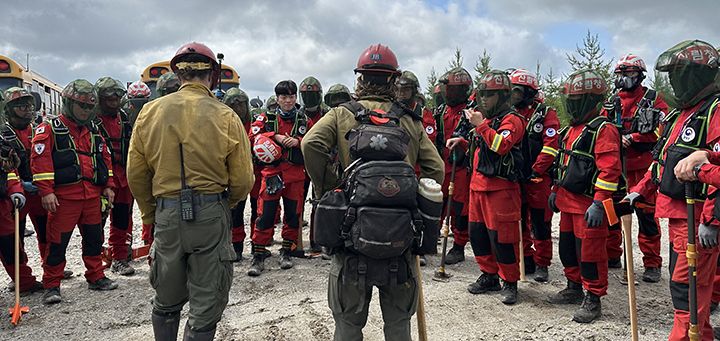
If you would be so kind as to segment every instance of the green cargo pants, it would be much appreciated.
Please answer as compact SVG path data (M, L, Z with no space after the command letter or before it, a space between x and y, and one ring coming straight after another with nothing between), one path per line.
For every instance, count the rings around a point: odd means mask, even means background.
M344 257L343 253L333 255L328 286L328 303L333 315L335 323L334 341L363 341L363 335L362 330L367 321L368 313L372 292L372 288L364 292L365 297L364 304L360 312L356 313L362 292L358 286L344 283L342 276L342 269L344 262ZM383 329L386 341L411 341L411 324L410 320L417 310L419 297L417 264L416 257L407 252L406 259L410 268L410 277L407 282L399 285L390 285L378 287L380 303L384 324Z
M180 311L186 302L190 303L188 324L196 330L212 329L220 319L228 301L233 272L232 262L236 257L231 241L231 218L229 205L226 199L205 202L205 194L196 195L200 202L196 202L196 220L187 222L180 219L180 213L175 199L158 198L153 243L149 254L152 259L150 270L150 282L155 291L152 307L158 312L167 313Z

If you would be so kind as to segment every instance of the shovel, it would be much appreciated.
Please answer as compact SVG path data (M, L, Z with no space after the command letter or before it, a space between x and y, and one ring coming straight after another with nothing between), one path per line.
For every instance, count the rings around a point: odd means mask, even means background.
M456 154L452 151L453 158L450 182L448 188L448 196L445 220L443 228L443 246L441 256L441 262L440 269L433 275L433 280L447 283L452 276L445 271L445 267L447 247L447 243L450 227L450 220L452 201L454 190L454 184L457 160Z

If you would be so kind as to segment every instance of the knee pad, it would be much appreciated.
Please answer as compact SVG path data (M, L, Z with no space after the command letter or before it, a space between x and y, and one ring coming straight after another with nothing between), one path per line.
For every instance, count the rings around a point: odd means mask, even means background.
M636 218L637 216L639 227L639 232L644 235L650 237L656 236L660 234L658 227L654 219L654 214L643 213L643 209L635 208Z
M50 266L56 266L61 264L66 261L65 255L67 246L69 243L70 238L72 234L72 231L70 232L61 233L61 241L59 244L55 243L50 243L48 256L46 260L46 264Z
M490 240L488 234L488 230L485 223L471 222L469 224L469 239L473 252L474 256L487 256L492 253Z
M9 234L11 235L0 236L0 254L8 265L14 266L14 234Z
M564 267L575 267L579 266L575 242L575 237L573 232L565 232L561 231L558 245L559 251L559 255L562 263Z
M115 203L112 209L112 216L113 220L112 223L113 227L125 231L128 229L129 225L130 213L129 209L130 205L123 203Z
M284 199L283 203L285 208L285 223L292 229L299 229L300 225L299 219L300 215L296 211L298 203L297 200Z
M82 225L83 233L83 256L96 256L102 254L102 244L103 240L102 235L103 232L100 224L95 224L93 225Z
M517 262L515 255L514 246L512 243L499 243L498 238L498 231L487 229L491 244L494 252L495 258L498 263L505 264L513 264Z
M531 220L532 232L536 240L547 240L551 238L550 222L545 222L544 215L545 217L545 210L536 208L530 208L530 214Z

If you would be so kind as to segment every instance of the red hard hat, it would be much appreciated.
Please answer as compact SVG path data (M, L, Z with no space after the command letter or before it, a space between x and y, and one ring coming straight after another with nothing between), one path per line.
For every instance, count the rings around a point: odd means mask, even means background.
M355 72L374 71L394 73L398 73L399 64L395 55L389 47L379 44L371 46L364 51L359 58Z
M538 90L538 87L536 77L526 69L516 69L510 76L510 80L513 85L519 85L528 86L535 90Z
M563 94L568 96L572 95L595 94L600 95L604 94L609 90L604 79L600 74L592 70L585 69L577 71L569 76L566 82L561 87L560 92Z
M253 146L253 151L256 157L261 161L268 164L272 163L276 161L280 158L282 152L281 147L277 144L270 138L264 135L258 135L255 139Z
M179 69L176 66L177 60L180 56L188 54L199 54L207 57L211 59L212 64L213 76L212 80L211 89L214 89L217 85L220 74L219 69L219 63L218 65L214 52L205 45L197 42L193 42L184 45L178 50L173 58L170 63L173 72L177 74Z
M510 82L509 78L505 72L500 70L492 70L484 75L482 79L478 85L478 89L483 90L511 90Z
M646 72L646 66L643 60L637 56L632 54L628 54L621 58L616 65L614 71L616 73L628 71Z
M540 90L538 90L537 98L540 102L545 103L545 97L544 93Z

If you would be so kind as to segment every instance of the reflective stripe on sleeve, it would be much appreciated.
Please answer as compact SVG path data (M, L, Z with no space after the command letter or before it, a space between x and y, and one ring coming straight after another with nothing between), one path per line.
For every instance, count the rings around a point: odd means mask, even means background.
M108 171L109 177L112 177L113 175L113 171L111 170Z
M543 146L541 153L546 153L553 156L553 157L557 156L557 150L551 147L547 146Z
M8 173L7 180L18 180L18 176L15 173L11 172L12 173Z
M602 180L603 179L597 179L595 186L596 188L604 190L612 191L616 191L618 186L618 183L614 183Z
M39 173L33 175L33 181L50 180L54 180L54 173Z
M492 151L497 152L503 139L503 138L500 134L496 134L493 140L492 144L490 148Z

